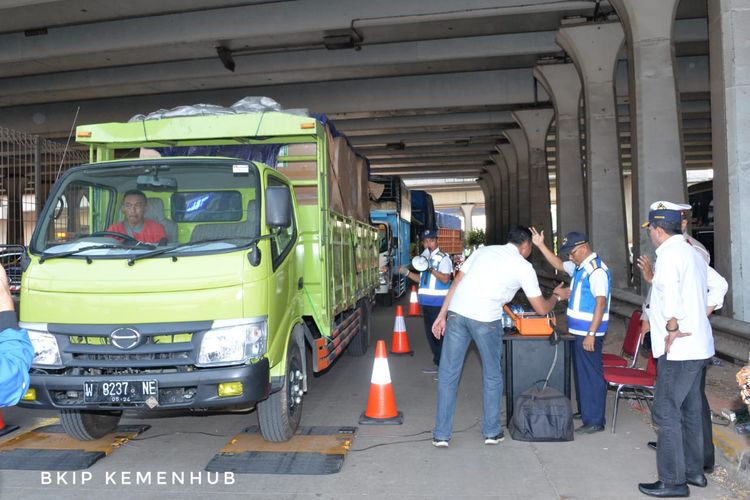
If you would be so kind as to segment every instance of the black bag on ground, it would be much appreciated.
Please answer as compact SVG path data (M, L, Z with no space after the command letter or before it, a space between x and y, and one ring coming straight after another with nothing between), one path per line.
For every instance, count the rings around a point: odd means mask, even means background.
M539 442L570 441L574 440L572 409L570 400L558 390L544 385L542 381L518 396L515 402L514 411L509 427L510 434L513 440Z

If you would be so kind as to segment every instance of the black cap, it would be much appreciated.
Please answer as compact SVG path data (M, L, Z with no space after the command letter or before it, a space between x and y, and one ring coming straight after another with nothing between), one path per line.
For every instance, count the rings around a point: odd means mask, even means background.
M565 254L569 253L572 249L581 244L588 243L588 238L584 233L580 232L572 231L565 236L562 241L562 246L558 249L558 254Z

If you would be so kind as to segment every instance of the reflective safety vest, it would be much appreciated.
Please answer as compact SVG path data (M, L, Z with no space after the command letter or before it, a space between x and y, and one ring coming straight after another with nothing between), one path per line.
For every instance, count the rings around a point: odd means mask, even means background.
M589 280L592 273L598 270L606 272L608 283L608 291L606 304L602 320L596 331L597 337L607 332L611 294L611 273L598 256L581 266L575 269L572 279L572 286L567 313L568 328L571 334L587 335L591 324L596 304L596 297L592 294Z
M418 292L418 296L420 305L438 307L442 306L451 284L450 280L444 284L433 275L428 268L427 270L422 272L420 276L420 282ZM445 258L449 258L447 254L437 251L428 259L430 267L439 271L439 264Z

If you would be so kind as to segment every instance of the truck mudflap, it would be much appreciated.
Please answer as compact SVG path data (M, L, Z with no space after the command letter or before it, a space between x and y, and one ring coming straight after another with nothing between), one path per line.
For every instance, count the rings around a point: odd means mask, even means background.
M37 374L32 373L30 387L36 391L36 399L32 401L26 400L19 402L18 407L45 409L118 410L138 408L163 409L175 409L248 408L267 398L271 391L269 361L264 358L253 364L228 367L198 369L192 372L152 373L98 376L76 376ZM122 403L102 402L87 402L91 395L84 395L84 383L94 383L98 386L105 382L110 383L148 384L154 382L157 393L154 397L159 404L152 408L147 402ZM242 382L242 394L234 396L219 396L219 384L228 382Z

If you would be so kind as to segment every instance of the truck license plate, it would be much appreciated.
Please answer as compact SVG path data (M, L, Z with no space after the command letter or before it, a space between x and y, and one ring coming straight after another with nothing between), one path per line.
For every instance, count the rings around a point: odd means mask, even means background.
M84 403L142 403L152 396L158 398L158 385L156 380L131 380L127 381L84 381Z

